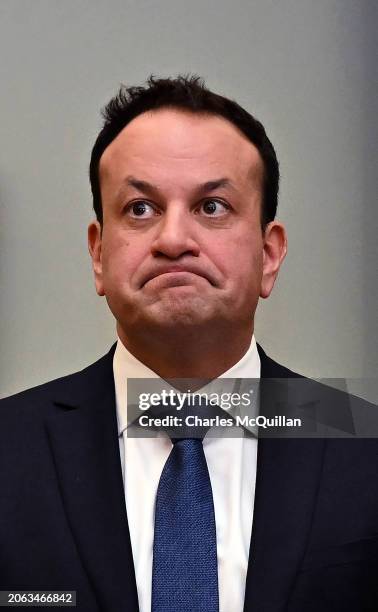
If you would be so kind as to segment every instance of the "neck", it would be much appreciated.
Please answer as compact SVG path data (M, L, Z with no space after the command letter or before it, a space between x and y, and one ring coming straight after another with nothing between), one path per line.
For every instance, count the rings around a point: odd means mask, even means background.
M219 330L212 336L208 329L206 335L197 331L187 332L177 332L173 335L165 333L159 334L137 334L136 339L133 334L127 333L117 323L117 332L122 343L131 354L163 379L174 378L196 378L211 379L216 378L225 372L238 362L247 351L250 345L253 333L253 320L248 329L238 331L234 329L228 333L224 330Z

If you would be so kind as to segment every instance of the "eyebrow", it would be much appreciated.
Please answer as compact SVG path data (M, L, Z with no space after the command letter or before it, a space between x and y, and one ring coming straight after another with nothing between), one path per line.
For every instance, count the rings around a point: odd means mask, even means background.
M119 193L122 193L127 187L131 187L139 191L144 194L153 195L159 192L159 187L147 181L139 179L133 176L127 176L123 181ZM229 188L232 190L237 191L231 180L225 177L208 181L198 185L196 189L198 195L205 194L216 190L220 188Z

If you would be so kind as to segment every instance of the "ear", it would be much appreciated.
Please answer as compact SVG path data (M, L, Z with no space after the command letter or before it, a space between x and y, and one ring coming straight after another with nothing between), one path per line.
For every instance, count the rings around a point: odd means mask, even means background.
M96 290L98 295L103 296L105 295L103 284L102 271L102 229L100 223L97 221L93 221L88 227L88 247L90 255L92 259L92 265L94 273Z
M286 231L283 225L277 221L273 221L267 225L264 233L263 260L263 269L260 292L260 297L265 298L269 297L274 285L278 272L287 252L287 240Z

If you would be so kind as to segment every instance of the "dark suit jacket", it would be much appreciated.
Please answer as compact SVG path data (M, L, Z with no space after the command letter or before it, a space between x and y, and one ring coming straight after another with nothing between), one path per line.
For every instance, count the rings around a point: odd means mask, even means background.
M108 354L84 370L3 400L0 405L0 590L77 590L77 611L136 612L139 607L125 504L118 442L112 364L114 345ZM257 481L250 557L246 585L245 612L376 612L378 608L378 511L377 439L326 440L318 439L261 439L258 443ZM273 361L259 347L263 378L297 376Z

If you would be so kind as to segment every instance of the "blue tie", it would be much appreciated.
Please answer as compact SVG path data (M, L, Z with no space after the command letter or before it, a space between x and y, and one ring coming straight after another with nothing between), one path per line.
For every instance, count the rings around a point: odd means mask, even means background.
M171 439L174 445L161 474L156 498L152 582L152 612L219 612L217 565L216 532L213 500L210 479L201 439Z

